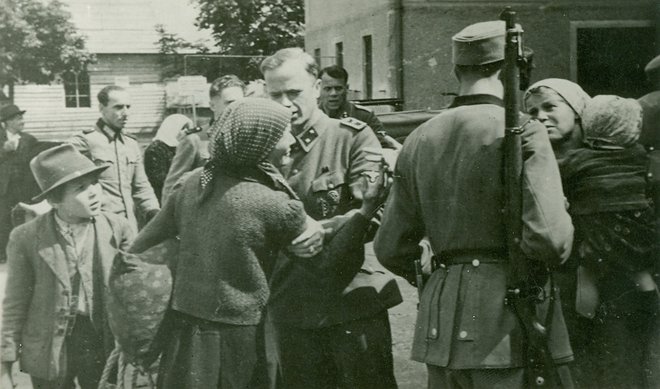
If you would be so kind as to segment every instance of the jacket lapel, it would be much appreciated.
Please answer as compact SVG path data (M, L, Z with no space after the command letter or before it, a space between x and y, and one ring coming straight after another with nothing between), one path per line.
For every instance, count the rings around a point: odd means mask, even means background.
M44 216L43 223L39 224L37 237L39 236L37 252L42 259L51 269L57 278L67 289L71 288L67 263L66 255L57 238L57 231L55 225L54 210Z

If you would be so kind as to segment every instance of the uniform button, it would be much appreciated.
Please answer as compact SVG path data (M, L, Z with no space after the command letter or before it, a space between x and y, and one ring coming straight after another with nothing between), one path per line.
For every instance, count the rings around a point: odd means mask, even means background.
M436 337L437 335L437 330L438 329L435 328L431 329L431 335L432 337Z
M649 172L647 175L647 177L651 178L652 176L653 178L653 174Z
M478 259L474 259L473 261L472 259L472 264L474 267L478 267L480 265L480 261Z
M459 336L462 340L463 339L467 338L468 334L467 331L460 331Z
M298 169L293 169L292 172L292 174L296 174L300 172L299 171Z
M648 149L650 150L648 151L654 151L654 147L652 146L651 145Z
M328 187L328 189L334 189L334 185L333 184L329 184Z

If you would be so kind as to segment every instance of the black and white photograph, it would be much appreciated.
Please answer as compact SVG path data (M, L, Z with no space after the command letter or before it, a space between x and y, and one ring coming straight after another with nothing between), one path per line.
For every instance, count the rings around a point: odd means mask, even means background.
M660 0L0 0L0 389L660 389Z

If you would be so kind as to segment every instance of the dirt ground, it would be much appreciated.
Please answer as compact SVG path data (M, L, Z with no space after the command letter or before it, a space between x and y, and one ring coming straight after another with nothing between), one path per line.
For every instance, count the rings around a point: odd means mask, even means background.
M403 303L389 310L392 331L395 374L400 389L418 389L426 387L426 370L424 365L410 360L410 351L416 314L417 290L401 278L397 277L398 282L404 299ZM28 375L21 373L15 373L15 383L18 389L32 389ZM6 264L0 264L0 302L4 295L7 266ZM370 247L367 245L367 263L372 267L384 270L378 263Z

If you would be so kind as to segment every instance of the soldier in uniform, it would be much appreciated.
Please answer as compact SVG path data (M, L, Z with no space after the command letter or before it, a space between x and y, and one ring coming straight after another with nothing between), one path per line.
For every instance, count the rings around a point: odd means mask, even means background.
M163 205L172 192L176 183L186 173L196 168L203 166L209 157L208 148L208 141L202 139L199 133L194 131L189 131L185 137L181 140L177 147L176 152L164 183L161 198ZM245 84L236 75L225 75L214 80L209 90L210 102L210 108L213 113L213 117L211 121L210 126L218 119L228 105L234 101L243 97L245 92Z
M268 309L277 331L283 386L287 388L395 388L389 319L387 309L402 300L394 278L363 265L364 251L345 259L345 267L334 270L329 269L321 275L297 264L288 258L282 258L275 267L271 282L271 296ZM354 118L332 119L316 106L320 88L317 65L312 57L299 48L286 48L262 61L261 67L269 97L292 111L292 129L296 142L291 151L292 163L284 173L289 183L304 204L307 214L321 223L296 239L288 249L300 256L310 256L322 249L324 237L337 231L356 212L361 200L357 187L361 173L380 169L378 164L368 160L366 146L379 151L379 142L367 124Z
M422 254L418 243L426 234L436 256L434 270L422 292L412 350L412 359L428 364L429 388L524 388L523 338L518 320L511 307L505 304L508 268L505 232L502 141L504 136L503 86L499 78L504 58L505 22L493 21L468 26L452 38L454 71L460 85L459 94L447 109L415 130L407 139L397 162L394 175L395 179L374 244L378 260L387 268L414 283L416 274L413 260ZM552 265L558 265L567 259L571 251L573 228L565 207L558 168L545 127L534 120L525 125L522 137L523 163L522 191L523 225L521 248L528 257ZM552 319L549 347L556 361L567 362L573 358L563 320L557 301Z
M363 106L352 103L347 100L348 84L348 73L344 68L337 65L333 65L322 69L320 73L321 87L319 102L319 106L325 114L332 118L340 119L347 118L355 118L367 124L374 132L384 131L383 125L373 112L369 109Z
M103 88L98 94L98 98L101 117L93 127L73 137L69 140L81 153L98 165L108 163L112 166L99 175L99 181L104 193L101 210L122 215L128 219L135 232L138 226L135 210L139 211L146 222L151 219L159 210L159 203L145 173L140 148L136 140L122 131L127 121L130 104L130 96L124 88L112 85Z

